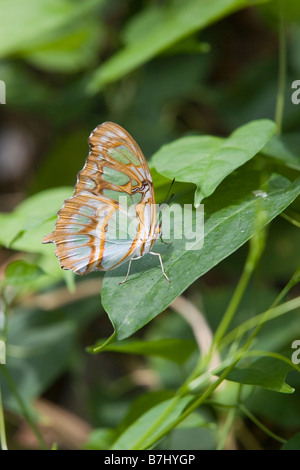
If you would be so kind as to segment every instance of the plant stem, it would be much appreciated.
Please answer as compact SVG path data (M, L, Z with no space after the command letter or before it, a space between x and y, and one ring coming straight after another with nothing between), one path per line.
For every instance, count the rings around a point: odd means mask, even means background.
M0 362L0 364L5 364L6 360L6 351L5 353L6 346L6 342L8 327L8 303L6 297L5 290L4 287L1 291L2 304L2 308L3 320L2 328L0 328L0 340L3 341L4 345L4 357L2 358L2 362Z
M223 317L218 327L214 337L214 345L218 344L221 339L224 335L228 328L236 311L239 304L247 286L253 271L254 267L250 255L244 267L244 269L237 286L232 297Z
M205 401L207 397L211 395L225 379L230 372L240 360L242 356L239 354L232 364L226 368L220 376L215 382L211 383L201 396L196 398L193 403L189 405L185 411L172 423L159 433L156 437L151 439L147 442L142 438L140 442L143 441L144 445L135 449L143 450L151 447L169 432L185 419Z
M259 259L263 251L265 238L265 231L263 229L258 231L250 241L250 247L243 271L233 295L222 319L216 331L212 345L212 349L218 346L220 342L227 330L235 314L239 304L242 298Z
M229 433L232 427L235 417L236 413L236 409L237 408L233 407L228 411L225 424L222 430L218 445L216 450L223 450Z
M173 429L196 409L205 402L207 398L211 395L226 378L230 371L235 367L242 357L244 357L251 345L254 338L262 325L258 325L254 332L248 338L245 343L232 360L233 361L223 372L217 380L209 385L202 395L196 398L176 420L160 432L155 438L149 439L149 441L145 440L145 437L148 438L150 433L145 434L140 440L138 446L134 448L142 450L151 447L169 432ZM300 306L300 298L291 300L282 306L272 308L275 309L289 311ZM271 355L290 364L292 362L282 356L275 353L267 353ZM160 419L151 426L151 434L154 432L163 420ZM179 395L182 395L189 390L186 384L179 389ZM269 310L262 314L263 319L270 315ZM277 304L282 297L280 294L272 305ZM172 405L178 401L174 401L167 411L169 412L173 409ZM268 434L272 435L271 430ZM256 351L254 355L258 355ZM269 431L265 428L267 433ZM297 370L299 369L295 366Z
M281 135L282 129L283 114L284 104L284 97L286 78L286 43L285 26L284 11L283 0L279 0L279 60L278 83L278 88L276 104L275 117L275 121L277 125L277 133Z
M3 409L2 399L1 390L1 386L0 388L0 437L1 449L3 450L7 450L6 434L5 427L5 423Z
M265 244L265 230L262 226L262 218L259 214L256 221L257 227L257 232L250 241L250 246L248 255L244 267L243 271L233 295L215 334L212 342L210 350L206 356L200 358L200 360L188 378L179 390L178 394L181 395L190 391L189 388L189 384L198 376L205 371L211 361L215 348L218 348L220 343L234 316L254 270L255 269L263 251Z
M8 371L6 366L0 365L0 370L5 378L23 413L24 417L28 423L36 437L39 443L41 449L46 450L47 446L43 439L42 435L41 435L40 431L35 422L32 418L31 413L26 404L22 399Z
M143 444L156 430L164 421L165 419L170 413L174 408L180 399L180 396L175 396L173 401L171 402L169 406L155 422L149 428L142 436L135 446L131 449L134 450L138 450L142 448Z
M22 411L24 416L36 437L39 443L41 449L47 449L46 443L45 443L41 434L36 424L32 418L31 413L26 404L22 399L11 377L7 368L4 364L0 364L0 371L3 375L6 381L17 401ZM9 307L4 288L1 293L2 294L4 321L3 329L0 332L0 339L6 342L7 335L8 329L8 313ZM5 426L1 394L1 388L0 390L0 436L2 448L7 448L5 432Z
M283 212L279 215L283 218L298 228L300 228L300 221L297 220L289 215L289 214Z
M286 440L277 435L271 431L253 415L243 404L240 404L239 407L242 412L254 423L263 431L272 438L284 444L285 442L286 444Z
M238 408L238 406L241 400L241 395L243 386L241 383L238 388L237 399L237 404L229 408L227 412L227 416L225 424L220 435L219 443L217 447L217 450L221 450L225 447L228 436L230 432L235 419Z
M249 337L248 341L252 341L257 335L268 320L271 315L274 308L277 307L282 300L287 294L292 287L299 282L300 273L298 268L291 278L288 283L282 290L276 298L272 304L268 311L266 311L264 321L257 325L255 329L251 334ZM297 301L297 297L296 299L292 299Z
M6 348L7 326L7 318L8 306L4 290L4 288L1 290L3 318L2 320L3 322L2 327L0 330L0 340L4 345L3 349L4 353L2 358L2 352L0 359L0 365L5 364L6 360L6 354L5 350ZM1 387L0 383L0 442L2 450L7 450L6 432L5 427L5 423L3 407Z
M275 300L269 310L260 316L262 320L256 327L243 346L237 353L229 366L228 365L218 379L207 387L203 394L197 397L175 421L171 423L164 429L154 437L150 438L163 422L165 418L174 408L179 399L186 394L190 392L190 384L201 372L204 366L208 364L213 348L219 345L236 311L247 286L251 276L263 251L265 239L265 231L260 229L251 240L249 252L241 277L222 320L216 332L210 353L198 363L195 369L185 382L179 389L173 401L168 408L159 419L155 421L147 431L140 439L134 449L146 449L151 447L169 432L173 429L203 403L217 388L225 379L230 372L245 354L251 345L254 338L258 333L264 324L271 316L278 305L293 285L298 282L299 275L298 270L296 271L287 285ZM236 411L236 406L233 411L229 412L225 426L219 443L218 448L223 448L226 438L234 419ZM277 308L281 313L281 310L289 310L299 306L299 298L295 301L291 301ZM273 434L270 430L265 430L271 435Z

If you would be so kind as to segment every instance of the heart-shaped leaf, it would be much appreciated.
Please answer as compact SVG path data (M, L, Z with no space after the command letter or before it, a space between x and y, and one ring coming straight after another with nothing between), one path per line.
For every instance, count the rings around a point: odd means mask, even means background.
M187 136L174 141L162 147L152 158L152 163L158 172L169 178L175 178L177 181L194 183L197 187L195 195L195 207L199 206L203 198L210 196L221 182L226 177L236 169L254 157L266 144L275 132L276 128L275 124L269 120L257 120L249 123L235 130L229 137L224 139L212 136Z
M300 193L300 178L293 183L279 175L270 176L261 190L261 173L254 171L241 170L236 174L229 177L207 201L205 206L204 245L202 249L186 249L187 239L172 239L172 245L168 246L158 243L154 246L154 250L161 253L164 267L171 281L170 285L162 274L158 261L155 256L145 255L141 260L133 261L129 278L123 285L119 285L126 275L127 265L123 265L105 275L102 287L102 302L115 329L115 339L119 340L128 337L160 313L195 280L232 253L252 237L257 230L257 215L263 213L264 224L268 223L285 209ZM182 224L180 220L175 220L175 224ZM196 240L194 247L199 246Z

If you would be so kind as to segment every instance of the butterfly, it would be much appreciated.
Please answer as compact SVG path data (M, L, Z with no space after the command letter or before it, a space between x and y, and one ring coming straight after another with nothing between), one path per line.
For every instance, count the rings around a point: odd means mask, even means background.
M151 173L146 160L138 145L126 130L117 124L110 122L104 122L93 130L88 140L90 150L83 169L78 174L73 196L65 201L58 213L58 218L54 231L43 238L42 243L52 243L56 245L55 254L59 260L61 268L72 270L77 274L84 275L92 271L109 271L128 261L129 263L126 277L120 284L124 283L128 278L132 261L141 258L147 253L158 256L163 276L170 282L163 265L160 253L151 252L154 242L162 235L160 222L156 222L156 212L155 197ZM129 211L127 202L131 203Z

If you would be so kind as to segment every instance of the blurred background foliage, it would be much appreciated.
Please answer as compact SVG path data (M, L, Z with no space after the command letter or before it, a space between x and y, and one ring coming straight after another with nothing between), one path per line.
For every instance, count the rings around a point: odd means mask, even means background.
M112 351L90 356L85 350L87 346L112 334L112 328L99 300L100 274L94 274L74 284L74 278L59 269L56 258L40 244L39 254L29 246L36 246L44 234L35 229L37 221L51 216L46 206L52 196L59 204L69 193L88 153L87 138L93 128L103 121L111 120L124 126L135 137L147 159L164 144L187 134L210 134L225 136L241 125L259 117L274 119L278 81L278 3L240 0L82 0L0 0L0 79L6 83L6 104L0 107L0 182L1 240L9 233L16 233L28 222L28 238L13 245L15 250L2 248L0 255L2 278L7 263L24 258L22 252L35 251L34 257L27 257L28 264L18 265L20 277L10 281L13 287L2 304L10 303L8 347L10 376L27 407L35 400L35 409L50 419L50 426L45 423L44 438L50 446L53 441L63 448L107 448L114 428L118 433L146 410L170 396L170 390L179 386L189 366L152 353L148 355L129 354ZM266 309L300 264L299 228L278 217L272 224L263 258L241 304L235 322L239 322ZM238 281L246 254L245 246L191 285L185 295L204 311L211 330L215 329ZM299 395L299 375L289 374L289 383L298 390L292 395L267 391L263 388L247 389L247 402L253 413L276 434L288 439L299 429L300 404ZM300 77L300 4L289 0L285 2L287 45L288 53L283 132L293 144L294 154L299 158L300 107L291 103L291 83ZM217 422L222 422L222 409L206 406L201 415L193 416L160 444L163 449L208 449L216 446L218 432ZM9 380L2 380L2 393L6 414L8 439L10 448L35 448L40 445L23 415L24 410L9 387ZM193 360L193 333L183 317L168 309L136 335L137 339L177 338L184 341ZM237 419L233 433L227 443L228 448L257 449L279 448L280 444L254 425L249 416ZM300 330L297 312L287 318L278 318L258 337L264 347L274 350L289 349ZM230 404L236 393L233 382L222 399ZM45 190L62 187L57 193L47 192L36 200L27 198ZM22 210L11 212L24 200ZM300 205L296 200L292 210L299 211Z

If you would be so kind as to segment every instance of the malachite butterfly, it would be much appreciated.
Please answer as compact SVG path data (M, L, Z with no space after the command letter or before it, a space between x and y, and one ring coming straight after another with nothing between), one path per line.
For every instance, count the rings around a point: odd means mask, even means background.
M161 229L160 224L156 222L156 212L155 197L150 169L144 156L134 139L120 126L111 122L104 122L93 130L89 137L89 143L90 151L83 169L79 172L73 196L65 201L62 207L58 212L58 218L54 231L42 239L44 243L56 243L55 253L59 260L61 268L71 270L78 274L83 275L93 271L106 271L111 270L124 263L129 261L127 274L123 282L127 280L130 270L132 260L140 258L148 253L158 256L163 275L170 282L165 272L160 254L151 251L154 243L161 235Z

